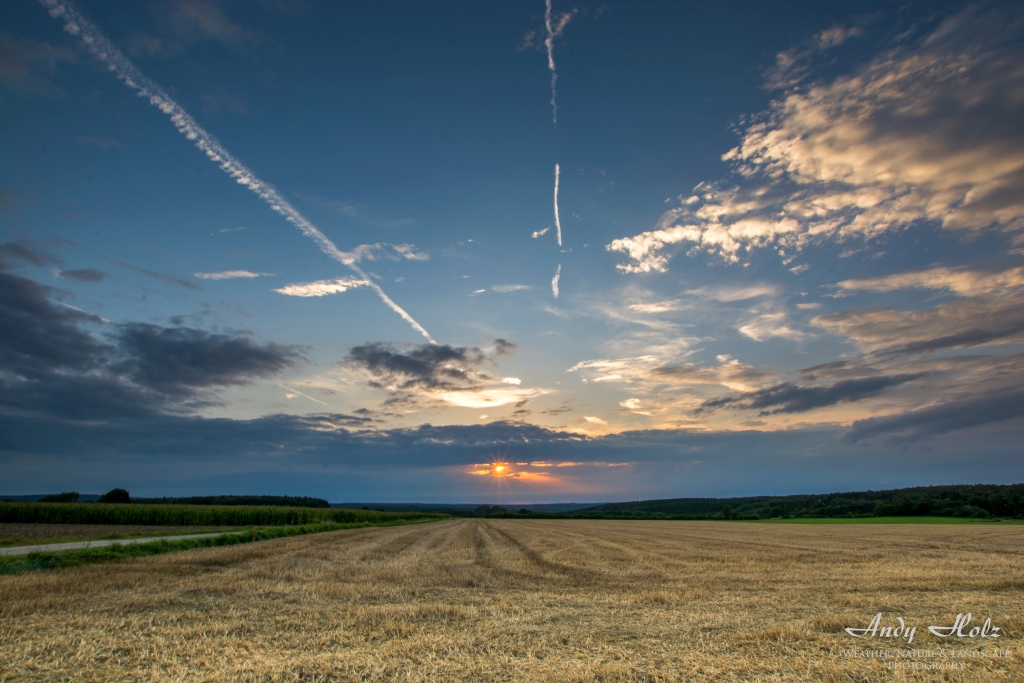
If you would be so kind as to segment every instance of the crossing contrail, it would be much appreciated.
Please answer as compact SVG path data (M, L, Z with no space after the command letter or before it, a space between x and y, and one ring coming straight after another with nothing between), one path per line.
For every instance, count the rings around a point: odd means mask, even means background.
M71 3L66 0L38 0L53 18L64 23L64 31L79 38L89 52L107 66L119 80L169 117L173 125L223 171L253 192L315 243L323 253L352 269L374 290L384 303L405 320L431 343L436 343L424 328L390 298L357 265L358 255L340 251L333 242L303 216L270 185L262 180L231 154L210 134L204 129L154 81L146 76Z
M560 247L562 246L562 236L559 215L558 197L559 189L560 165L556 163L555 168L554 197L554 219L556 228L557 242Z

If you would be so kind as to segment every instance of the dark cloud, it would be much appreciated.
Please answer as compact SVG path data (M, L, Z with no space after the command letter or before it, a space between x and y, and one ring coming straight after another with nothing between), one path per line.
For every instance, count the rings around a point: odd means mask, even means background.
M517 345L501 338L499 338L494 340L495 346L495 355L510 355L514 354L517 348Z
M889 376L881 376L858 379L844 380L829 386L819 386L803 387L789 383L783 383L761 390L705 401L696 412L700 412L717 408L726 407L745 409L761 409L760 416L788 413L803 412L840 403L854 402L875 396L890 388L897 386L921 377L925 373L914 373Z
M245 384L255 379L269 377L295 364L301 357L294 348L271 343L260 345L245 337L222 335L186 327L164 328L148 324L134 323L121 326L116 338L119 352L124 358L111 366L115 371L126 376L133 382L160 392L173 395L188 394L196 389Z
M24 96L51 98L58 98L66 95L65 91L50 80L60 63L72 63L78 61L77 55L71 50L65 47L58 47L45 42L41 42L0 33L0 85Z
M71 279L84 282L99 282L110 276L106 273L92 269L75 269L71 270L60 270L54 271L54 275L60 278L67 279Z
M851 443L880 436L897 441L915 440L924 437L944 434L1009 420L1020 420L1024 415L1024 389L995 391L985 394L960 398L908 412L883 417L858 420L853 423L850 430L844 437L844 441Z
M187 289L198 291L204 291L202 287L194 283L170 276L162 274L139 267L114 259L107 259L108 261L128 270L139 273L168 284L183 287Z
M90 314L53 302L49 297L54 290L28 279L0 272L0 408L0 412L43 415L58 419L99 419L187 412L216 401L216 390L270 376L292 366L303 357L296 348L273 344L260 344L243 336L220 335L190 328L166 328L140 323L115 325ZM89 325L95 326L97 334L89 331Z
M638 431L593 438L518 422L371 430L359 416L327 414L306 416L272 415L250 420L164 415L84 421L0 414L0 462L7 494L49 489L59 481L73 482L84 491L106 490L116 485L167 495L176 491L226 488L325 495L332 500L440 500L450 502L476 502L496 496L493 481L470 476L471 464L494 459L575 462L578 466L553 469L553 474L588 483L588 488L562 492L576 500L619 500L697 496L788 494L973 481L1010 483L1024 478L1024 466L1012 445L1019 444L1024 428L989 435L983 442L955 433L929 445L926 458L904 446L865 447L841 441L841 429L827 428L772 432L693 432L681 430ZM518 498L527 488L502 494ZM547 486L535 496L551 496Z
M488 359L479 348L471 347L452 347L448 345L427 344L402 346L385 342L374 342L352 348L346 358L344 363L364 370L374 378L370 386L408 392L424 390L438 390L453 391L479 388L491 376L477 369Z
M0 272L0 328L4 329L0 337L0 369L6 374L30 378L37 378L61 371L87 371L99 366L112 350L80 327L84 323L100 323L100 318L52 302L49 298L52 289L28 279Z
M5 269L10 268L13 261L23 261L37 266L41 266L60 262L59 258L47 253L33 250L21 243L13 242L8 242L0 245L0 268Z

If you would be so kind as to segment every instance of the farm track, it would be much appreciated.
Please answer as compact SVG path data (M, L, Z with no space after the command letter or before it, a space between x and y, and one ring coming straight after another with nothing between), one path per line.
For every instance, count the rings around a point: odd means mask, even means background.
M1024 680L1020 649L1024 627L1024 527L966 527L950 525L756 525L731 523L472 519L397 527L355 529L228 547L196 550L106 565L0 577L0 680L375 681L717 681ZM843 633L844 626L864 627L877 612L893 622L898 615L919 627L914 647L950 646L927 633L925 624L949 624L958 612L968 612L1001 626L1006 637L983 648L1013 650L1011 657L975 659L956 672L889 671L884 660L843 657L843 648L906 647L906 643L857 641Z

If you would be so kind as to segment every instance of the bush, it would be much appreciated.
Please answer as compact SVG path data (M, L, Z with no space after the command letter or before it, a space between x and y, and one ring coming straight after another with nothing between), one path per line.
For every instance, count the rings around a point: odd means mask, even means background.
M98 503L127 503L131 502L130 495L127 490L120 488L116 488L99 497Z
M37 502L50 503L59 503L78 502L80 495L78 492L61 492L63 493L48 495L43 497Z

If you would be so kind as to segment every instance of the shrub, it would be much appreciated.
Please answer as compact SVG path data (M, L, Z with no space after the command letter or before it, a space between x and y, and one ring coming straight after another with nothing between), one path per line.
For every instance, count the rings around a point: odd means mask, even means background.
M127 503L131 502L130 495L127 490L120 488L116 488L104 494L99 498L98 502L103 503Z

